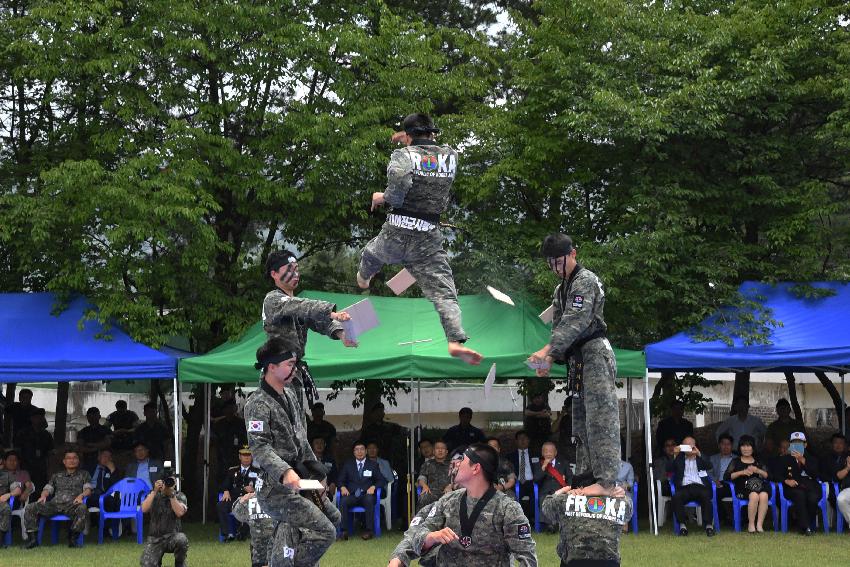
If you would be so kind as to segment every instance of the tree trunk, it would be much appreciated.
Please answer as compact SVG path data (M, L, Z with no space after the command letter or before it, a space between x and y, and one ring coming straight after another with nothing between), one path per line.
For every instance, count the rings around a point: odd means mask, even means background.
M55 415L55 424L53 436L55 445L59 446L65 443L67 419L67 411L70 382L58 382L57 397Z
M842 402L840 394L834 384L829 380L824 372L818 370L815 374L832 399L838 420L839 425L840 427L843 411L844 413L844 405Z
M188 422L183 455L182 466L183 480L182 487L190 502L202 502L203 476L203 468L198 466L199 453L202 449L203 438L201 432L204 425L206 412L206 402L203 384L197 384L193 387L194 403L188 413L184 416ZM194 506L190 508L189 513L194 520L201 517L201 506Z
M365 380L364 389L363 408L361 432L370 424L371 412L372 407L381 401L382 386L379 380Z
M730 415L735 415L734 402L737 398L742 397L749 400L750 384L750 371L735 372L735 380L733 392L733 399L732 408L730 411Z
M788 389L789 398L793 412L796 418L799 422L804 424L803 415L797 396L795 376L794 376L793 372L785 372L785 376Z
M675 393L674 383L676 374L671 371L663 371L659 381L654 388L651 398L651 407L658 408L669 408ZM657 411L656 409L656 413L664 413Z
M12 417L10 413L4 413L3 420L3 439L5 447L12 447ZM6 392L5 394L7 407L13 403L16 389L17 383L7 383L6 388Z

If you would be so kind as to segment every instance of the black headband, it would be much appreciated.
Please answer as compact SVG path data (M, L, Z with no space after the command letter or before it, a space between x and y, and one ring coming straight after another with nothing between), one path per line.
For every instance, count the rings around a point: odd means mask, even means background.
M434 127L416 126L405 130L407 134L413 135L422 134L432 134L430 133L438 134L442 131L438 128Z
M282 362L293 358L297 358L296 354L290 351L284 351L284 352L268 355L261 360L255 363L254 368L260 370L266 370L270 364L278 364Z
M298 262L297 261L297 258L290 253L285 256L282 256L278 261L273 263L268 266L269 271L275 271L279 270L282 266Z
M485 463L483 459L480 457L475 449L469 446L463 453L463 455L469 458L472 463L481 465L482 469L487 471L492 474L495 473L491 464Z

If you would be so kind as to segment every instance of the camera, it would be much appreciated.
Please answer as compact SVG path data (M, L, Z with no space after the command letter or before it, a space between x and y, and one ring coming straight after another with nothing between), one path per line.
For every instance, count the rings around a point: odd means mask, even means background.
M168 488L174 488L176 485L176 476L173 470L171 461L164 461L163 466L163 471L164 475L163 480L164 486Z

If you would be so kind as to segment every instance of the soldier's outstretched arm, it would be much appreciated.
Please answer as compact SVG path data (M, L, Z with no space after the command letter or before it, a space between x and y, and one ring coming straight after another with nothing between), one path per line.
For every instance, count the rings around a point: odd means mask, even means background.
M397 208L401 208L408 192L412 186L413 180L413 165L411 160L410 153L407 149L398 149L393 152L390 159L387 170L387 188L384 194L384 201L392 207Z
M553 326L550 342L551 348L548 354L556 360L563 360L566 351L578 337L581 333L585 331L592 322L593 306L599 292L599 285L595 278L578 276L575 281L568 297L565 298L565 303L562 307L563 313L556 325Z
M503 535L505 543L510 550L518 566L523 567L537 567L536 545L532 537L531 527L521 508L520 504L510 499L506 504L504 512L503 529Z
M275 325L279 323L285 318L290 317L304 320L308 325L329 326L335 322L339 329L343 328L330 317L336 310L336 305L327 301L297 297L290 297L282 293L275 293L267 296L263 304L263 318L265 325Z
M245 417L249 446L252 452L255 465L268 472L270 478L281 481L285 473L293 467L281 458L275 451L273 447L273 438L271 432L271 424L274 418L271 408L265 402L257 402L246 406ZM285 422L281 418L277 422Z
M550 524L559 524L563 509L563 499L556 494L551 494L546 496L541 504L541 512L545 521Z

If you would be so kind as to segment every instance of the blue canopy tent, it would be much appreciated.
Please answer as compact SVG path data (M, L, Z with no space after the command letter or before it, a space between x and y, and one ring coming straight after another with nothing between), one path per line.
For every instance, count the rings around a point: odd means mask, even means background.
M113 380L171 380L174 385L174 402L175 452L179 455L179 412L176 355L169 355L134 341L116 325L107 330L96 320L83 321L86 311L94 308L84 297L75 297L60 314L53 314L58 299L51 293L7 293L0 296L0 383L19 382L59 382ZM179 473L179 458L176 465Z
M721 340L698 342L686 332L681 332L669 338L647 346L645 350L648 370L660 371L681 370L704 372L741 372L828 371L840 373L842 382L842 402L844 402L844 374L850 367L850 284L842 282L818 282L803 284L818 290L830 290L828 295L794 293L800 284L785 282L773 285L756 282L744 282L738 290L745 300L757 302L766 310L763 314L781 324L768 329L766 344L749 344L735 333L735 324L742 320L733 308L725 308L710 317L702 324L703 328L722 330L733 343L729 344ZM651 481L651 448L648 435L647 457Z

